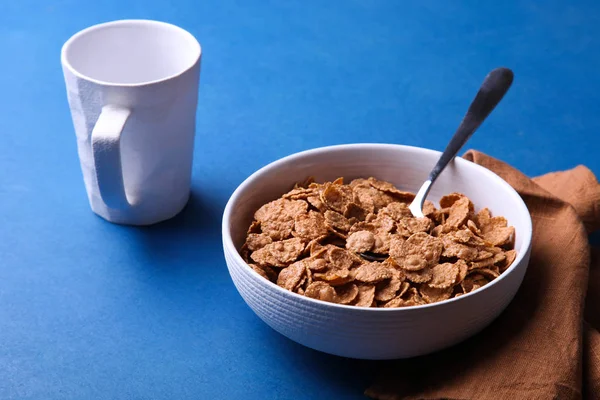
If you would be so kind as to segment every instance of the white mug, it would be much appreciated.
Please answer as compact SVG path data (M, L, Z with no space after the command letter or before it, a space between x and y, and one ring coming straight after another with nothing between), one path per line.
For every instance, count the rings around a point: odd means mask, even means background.
M77 138L79 156L88 198L93 212L114 223L136 225L148 225L168 219L179 213L187 203L190 193L201 55L201 47L193 35L179 27L163 22L144 20L122 20L92 26L73 35L62 47L61 57L69 104Z

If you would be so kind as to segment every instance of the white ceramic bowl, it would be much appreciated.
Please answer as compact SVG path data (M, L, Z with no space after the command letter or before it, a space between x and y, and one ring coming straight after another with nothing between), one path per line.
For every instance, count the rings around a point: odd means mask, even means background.
M251 175L235 190L225 209L222 224L222 232L225 258L232 280L244 300L261 319L274 329L294 341L311 348L335 355L363 359L387 359L406 358L430 353L461 342L484 328L501 313L513 298L521 283L529 263L532 228L530 215L526 206L518 194L500 177L486 169L459 157L442 174L433 186L429 199L435 202L444 194L459 192L466 194L474 203L477 208L488 207L494 215L502 215L515 227L517 258L510 268L498 278L482 288L461 297L433 304L403 308L367 308L334 304L307 298L279 287L255 273L243 260L238 251L244 242L246 232L255 210L265 203L279 197L296 182L313 175L318 182L343 176L347 183L351 178L371 176L394 183L398 188L416 192L429 173L440 155L438 151L398 145L374 144L355 144L320 148L291 155L268 165Z

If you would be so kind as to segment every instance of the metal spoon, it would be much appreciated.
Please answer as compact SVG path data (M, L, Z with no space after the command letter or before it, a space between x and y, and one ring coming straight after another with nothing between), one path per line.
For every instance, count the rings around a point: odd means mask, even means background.
M485 78L477 94L455 133L435 166L417 193L409 208L412 213L415 217L424 217L422 210L424 202L434 182L445 168L452 161L463 146L502 99L510 87L513 81L513 73L510 69L502 67L492 70Z
M513 73L510 69L501 67L493 70L486 76L477 94L469 107L467 112L449 143L438 161L430 173L428 178L422 185L409 207L409 208L414 217L424 217L422 210L424 202L433 184L441 173L454 158L463 146L501 100L510 87L513 81ZM388 257L372 253L362 253L361 256L370 261L382 261Z

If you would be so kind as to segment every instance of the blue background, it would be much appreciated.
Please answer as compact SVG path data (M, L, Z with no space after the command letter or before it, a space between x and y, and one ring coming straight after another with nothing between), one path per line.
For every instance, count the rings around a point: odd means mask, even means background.
M226 200L241 181L264 164L294 152L323 145L368 141L409 144L442 150L488 71L502 64L515 70L515 82L507 96L467 145L511 163L531 176L584 164L600 175L600 2L519 1L289 1L30 0L0 1L0 399L243 399L254 398L361 399L375 363L350 361L317 353L290 342L263 324L245 305L229 279L221 249L220 220ZM88 25L123 18L157 19L175 23L192 32L203 45L203 54L193 184L194 195L185 211L173 220L150 228L128 228L107 223L90 212L84 189L59 61L60 47L69 36Z

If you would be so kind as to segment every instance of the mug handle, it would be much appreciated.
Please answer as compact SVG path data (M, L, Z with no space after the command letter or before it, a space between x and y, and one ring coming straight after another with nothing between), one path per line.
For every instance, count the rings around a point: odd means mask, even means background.
M109 208L118 209L128 208L130 204L127 197L124 185L121 158L120 144L121 134L126 123L131 113L131 110L118 106L108 105L103 107L100 115L93 129L91 137L93 156L95 166L95 170L100 196L103 201Z

